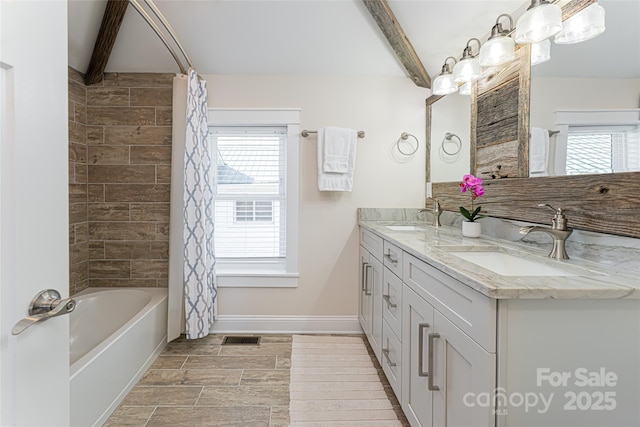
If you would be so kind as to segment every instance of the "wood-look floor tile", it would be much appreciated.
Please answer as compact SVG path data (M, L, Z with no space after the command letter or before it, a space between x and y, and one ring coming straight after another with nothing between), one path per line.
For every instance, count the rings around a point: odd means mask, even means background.
M197 403L197 406L271 406L278 405L283 406L289 404L289 388L287 384L283 386L250 386L228 387L205 387Z
M271 411L270 427L289 427L289 406L272 406Z
M170 407L158 407L147 424L148 427L162 426L217 427L269 427L270 407L244 407Z
M155 406L133 406L129 407L121 406L111 415L104 427L136 426L144 427L151 416L155 409Z
M290 335L261 335L261 343L291 343L292 341L292 336Z
M162 353L164 355L209 355L213 356L218 354L220 350L220 345L210 344L212 345L205 345L193 342L194 341L182 341L178 342L170 342Z
M242 374L242 370L218 369L152 369L145 374L138 385L150 386L155 385L220 385L229 386L238 385Z
M123 406L151 406L155 405L172 406L178 406L195 405L196 402L203 388L199 386L156 387L137 386L132 389L123 402Z
M184 369L275 369L276 361L276 356L197 356L189 356L184 366Z
M160 355L152 365L149 369L180 369L183 365L187 358L187 356Z
M290 381L290 374L288 370L250 370L244 369L240 385L289 385Z
M285 356L276 356L277 358L276 365L276 369L290 369L291 367L291 357Z
M250 355L254 356L263 355L291 355L291 343L265 343L257 346L242 345L232 346L222 346L219 355Z

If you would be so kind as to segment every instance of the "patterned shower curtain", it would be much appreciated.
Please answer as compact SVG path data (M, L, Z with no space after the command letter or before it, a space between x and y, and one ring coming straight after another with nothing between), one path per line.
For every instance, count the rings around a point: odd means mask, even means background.
M213 163L208 141L207 106L207 92L206 81L199 79L196 70L190 69L188 75L187 96L186 134L184 161L184 268L183 272L186 337L191 340L208 335L211 326L217 315L217 288L215 282L214 230L213 213Z

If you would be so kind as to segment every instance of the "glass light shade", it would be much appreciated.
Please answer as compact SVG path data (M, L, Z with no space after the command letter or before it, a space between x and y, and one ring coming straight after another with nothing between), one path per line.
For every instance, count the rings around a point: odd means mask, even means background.
M563 29L556 35L554 41L559 44L569 44L576 43L588 40L600 34L605 31L605 9L597 3L594 3L565 21L563 25Z
M551 43L549 39L545 39L545 40L531 44L531 65L533 66L550 60L551 56L550 50L551 48Z
M562 12L560 7L555 4L545 3L533 7L525 12L518 20L516 26L515 42L523 44L528 44L544 40L558 33L562 28Z
M481 77L482 72L481 67L477 59L469 57L465 59L460 60L454 67L453 74L455 83L466 82L476 80Z
M472 82L468 81L469 82L465 82L462 86L459 87L458 92L461 95L469 95L471 94Z
M499 36L490 39L485 42L480 49L479 62L482 67L497 66L513 61L515 58L515 43L512 38L505 36Z
M446 74L441 74L434 79L432 91L434 95L446 95L454 93L458 90L458 86L454 81L452 73L444 73Z

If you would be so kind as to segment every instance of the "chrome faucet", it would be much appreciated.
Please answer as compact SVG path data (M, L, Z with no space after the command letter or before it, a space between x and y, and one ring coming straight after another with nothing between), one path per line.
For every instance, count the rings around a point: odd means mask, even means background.
M562 208L557 209L547 204L538 204L538 207L548 207L557 212L552 219L552 224L551 228L535 226L521 228L519 233L527 235L531 232L543 232L549 234L553 239L553 246L551 251L548 256L555 259L570 259L566 251L565 243L568 237L572 234L573 230L567 228L567 220Z
M441 226L440 217L442 213L442 209L441 209L439 201L436 199L434 203L434 208L432 209L424 208L426 209L420 209L417 213L427 212L431 213L434 217L433 224L434 227L439 227Z

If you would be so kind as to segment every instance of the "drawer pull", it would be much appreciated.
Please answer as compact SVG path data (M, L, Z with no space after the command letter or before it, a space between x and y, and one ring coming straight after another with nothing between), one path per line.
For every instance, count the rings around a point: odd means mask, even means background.
M388 307L389 308L396 308L397 306L397 304L391 302L390 297L389 295L384 295L382 296Z
M398 260L393 258L389 252L388 254L384 254L384 257L388 260L393 264L397 264L398 262Z
M418 331L419 335L418 354L418 375L421 377L428 377L429 373L424 371L423 367L424 351L424 330L431 326L427 323L423 323L418 325L419 329Z
M429 343L428 358L428 390L433 391L440 391L439 387L433 383L433 371L434 349L434 342L436 338L440 338L440 334L436 333L430 333L428 336Z
M367 264L365 267L365 290L364 288L365 294L366 296L372 295L372 293L369 289L369 270L373 268L371 265Z
M398 365L390 359L389 353L390 351L388 347L389 347L389 341L387 337L387 348L382 348L382 353L385 357L387 361L387 363L390 367L394 367Z
M364 293L366 290L366 268L369 264L367 262L363 262L362 265L362 272L361 281L362 281L361 285L361 289Z

